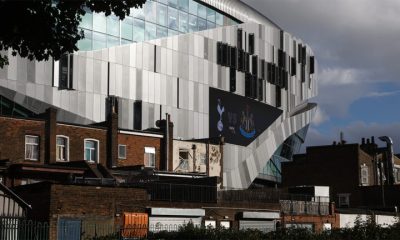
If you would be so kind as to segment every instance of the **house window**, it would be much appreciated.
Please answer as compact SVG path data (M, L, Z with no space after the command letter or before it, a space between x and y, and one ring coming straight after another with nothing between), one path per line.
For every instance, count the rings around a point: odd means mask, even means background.
M57 136L56 139L56 160L59 161L68 161L69 139L68 137L64 136Z
M230 229L231 223L230 225L230 221L220 221L220 226L221 228Z
M179 149L179 165L177 169L182 170L189 171L189 150L187 149Z
M99 154L99 141L94 139L85 139L84 142L84 159L89 162L98 162Z
M118 146L118 158L121 159L126 159L126 145L122 145L120 143Z
M31 160L35 161L39 160L39 138L38 136L34 136L26 135L25 138L25 159L27 160Z
M214 220L205 220L205 226L206 228L215 229L216 227L216 221Z
M368 165L367 167L364 163L361 167L360 165L360 185L363 186L368 186L369 184L369 178Z
M339 206L340 207L349 207L350 200L349 202L350 194L348 193L341 193L343 194L338 194Z
M150 167L154 168L155 166L155 148L153 147L145 147L144 159L144 163L145 167Z

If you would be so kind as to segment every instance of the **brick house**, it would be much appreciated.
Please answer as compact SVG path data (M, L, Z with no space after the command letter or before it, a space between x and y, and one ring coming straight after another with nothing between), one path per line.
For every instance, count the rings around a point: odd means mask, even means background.
M362 144L346 144L345 142L333 145L308 147L305 154L294 155L294 162L282 163L282 173L283 177L282 186L287 187L305 185L319 185L330 186L332 199L336 204L338 208L363 207L383 208L397 206L400 204L398 194L400 179L397 173L399 173L400 159L395 155L393 155L394 169L394 184L389 184L387 180L389 174L383 167L386 163L389 155L386 147L382 148L378 148L374 141L374 137L366 141L363 138ZM382 188L386 196L382 201Z

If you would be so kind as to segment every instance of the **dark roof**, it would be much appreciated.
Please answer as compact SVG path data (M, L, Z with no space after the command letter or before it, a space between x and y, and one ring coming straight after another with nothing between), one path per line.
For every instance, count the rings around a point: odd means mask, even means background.
M22 205L26 208L27 208L31 209L32 207L11 190L7 187L4 184L0 183L0 190L1 190L12 197L15 201Z

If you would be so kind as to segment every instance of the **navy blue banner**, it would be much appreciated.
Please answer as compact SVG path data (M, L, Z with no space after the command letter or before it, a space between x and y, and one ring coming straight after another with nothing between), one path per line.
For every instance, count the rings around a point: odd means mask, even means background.
M209 136L212 137L224 136L225 142L238 145L247 146L264 131L281 115L283 111L279 109L258 101L245 97L214 88L209 88Z

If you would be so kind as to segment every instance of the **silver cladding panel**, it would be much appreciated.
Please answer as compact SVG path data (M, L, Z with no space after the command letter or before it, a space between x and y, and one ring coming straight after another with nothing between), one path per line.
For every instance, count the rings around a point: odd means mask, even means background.
M155 121L159 119L161 105L161 116L169 113L175 125L173 134L176 139L208 138L209 121L208 96L210 86L229 91L229 75L226 68L216 65L216 47L218 40L236 46L236 35L238 27L247 33L255 33L255 54L269 61L277 62L280 30L273 24L261 24L249 22L235 26L228 26L182 35L94 51L74 53L73 78L74 90L60 90L53 86L53 62L33 62L8 54L10 65L0 70L0 92L26 107L38 112L51 105L60 109L59 120L83 123L105 121L105 104L108 90L110 94L120 97L120 117L119 124L122 128L133 129L133 103L137 100L143 101L142 124L143 128L155 127ZM311 75L306 72L306 81L301 83L300 74L290 77L288 90L282 89L282 105L283 115L279 118L253 142L247 147L225 144L224 151L223 186L229 188L247 188L266 164L279 145L289 136L310 123L313 110L290 117L290 110L317 95L316 73ZM275 86L266 82L264 90L266 103L275 106ZM284 52L293 57L293 42L305 44L285 32ZM244 95L244 73L237 72L237 94ZM307 70L309 62L309 56L313 54L311 49L307 47ZM108 63L111 69L108 73ZM109 76L109 90L107 81Z

